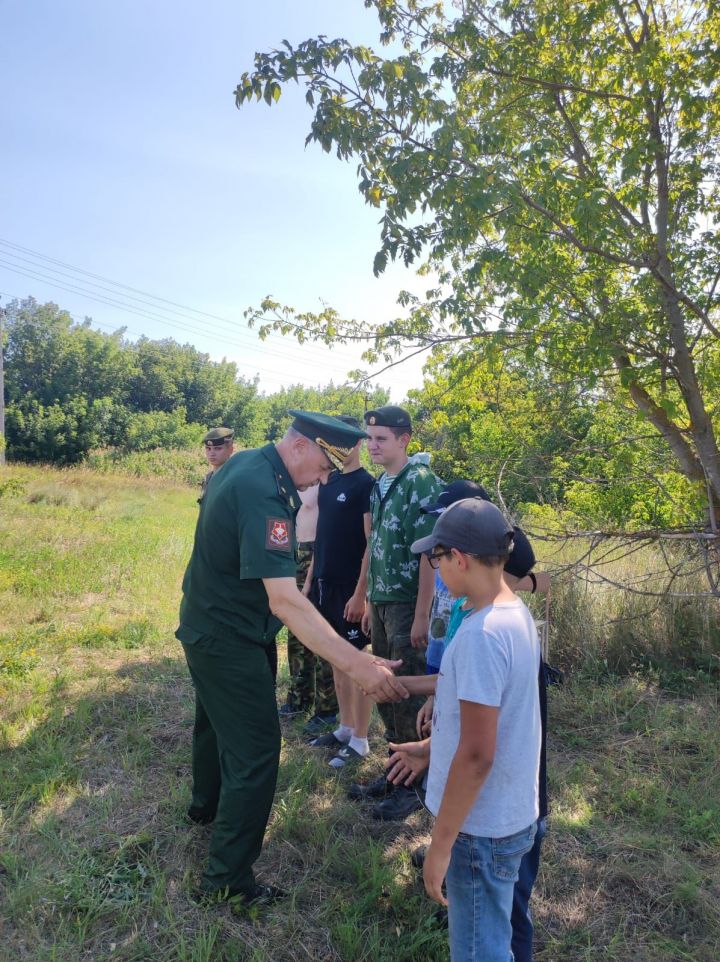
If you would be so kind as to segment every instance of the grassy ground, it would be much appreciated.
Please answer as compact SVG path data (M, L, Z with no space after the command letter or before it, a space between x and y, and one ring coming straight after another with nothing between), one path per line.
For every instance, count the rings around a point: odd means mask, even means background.
M198 909L187 898L207 851L208 830L181 823L188 796L192 691L172 633L183 566L189 552L196 509L192 490L163 482L12 467L0 481L0 962L142 962L253 962L446 960L446 934L437 928L408 858L414 845L427 839L430 820L421 812L404 824L379 825L344 796L345 777L338 778L305 746L297 729L287 729L276 804L258 871L293 892L289 900L264 913L235 915L228 908ZM535 897L539 962L614 960L621 962L716 962L720 955L720 765L717 731L718 691L712 676L683 674L684 684L669 691L653 670L616 677L599 673L596 664L574 673L551 696L550 767L553 814Z

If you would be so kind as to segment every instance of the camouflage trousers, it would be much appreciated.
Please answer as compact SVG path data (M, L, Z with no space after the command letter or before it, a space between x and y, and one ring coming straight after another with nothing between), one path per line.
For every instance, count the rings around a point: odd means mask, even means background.
M425 649L414 648L411 643L410 636L415 613L415 603L370 604L370 628L372 652L377 656L389 659L401 659L403 663L397 673L403 675L424 675L426 668ZM403 742L418 740L416 729L416 716L425 700L424 696L415 696L396 703L377 704L378 709L385 728L385 736L388 741Z
M311 711L315 714L337 714L338 706L334 685L332 666L303 645L288 628L287 650L290 681L287 702L291 707L300 711ZM312 543L299 543L298 550L297 584L299 589L303 587L312 557Z

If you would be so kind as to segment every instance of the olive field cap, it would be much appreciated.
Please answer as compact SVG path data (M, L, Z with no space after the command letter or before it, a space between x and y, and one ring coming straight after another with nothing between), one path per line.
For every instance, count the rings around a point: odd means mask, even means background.
M446 508L437 520L432 534L416 541L411 545L412 552L418 554L428 553L438 545L481 557L504 555L512 550L514 530L498 508L490 502L475 497L458 501Z
M324 414L291 409L288 413L294 417L291 427L300 434L317 444L336 468L342 469L343 464L359 440L367 437L364 431L335 417Z
M232 429L225 427L218 427L209 430L203 438L203 443L213 446L221 446L227 442L232 441L234 436L234 432Z
M490 503L491 499L486 489L481 485L469 480L458 480L447 485L440 494L436 503L421 508L422 512L430 514L439 514L452 504L460 500L471 498L479 498Z
M386 405L376 409L367 411L364 416L365 423L369 426L381 426L411 430L411 421L410 414L404 409L398 406L392 405Z

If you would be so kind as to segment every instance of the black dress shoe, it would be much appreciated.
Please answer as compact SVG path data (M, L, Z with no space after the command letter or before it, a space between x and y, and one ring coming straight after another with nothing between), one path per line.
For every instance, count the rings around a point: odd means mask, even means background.
M255 888L253 893L243 893L230 899L231 905L231 909L258 907L268 905L286 897L288 893L284 890L276 886L270 884L256 883Z
M191 806L186 813L187 820L193 823L201 825L206 825L210 824L214 821L216 813L197 807Z
M421 808L422 804L415 791L404 786L397 786L392 794L387 798L373 807L372 814L374 819L383 821L390 820L401 820Z
M256 883L254 889L250 892L227 886L221 889L205 889L201 887L195 889L191 895L191 901L200 906L205 907L216 905L227 902L235 909L241 909L270 904L282 898L286 897L287 893L278 887L268 884Z
M347 797L353 800L378 799L385 798L395 791L395 787L392 783L388 781L386 775L383 773L373 781L366 785L358 783L353 783L348 790Z

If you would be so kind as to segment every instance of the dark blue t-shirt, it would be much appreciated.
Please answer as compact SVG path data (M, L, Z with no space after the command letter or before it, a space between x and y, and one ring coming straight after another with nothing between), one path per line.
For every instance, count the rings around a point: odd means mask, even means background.
M340 584L353 585L357 582L366 545L363 516L369 512L369 501L374 479L363 467L346 474L338 473L332 475L327 484L320 487L318 498L318 519L314 551L313 578Z

